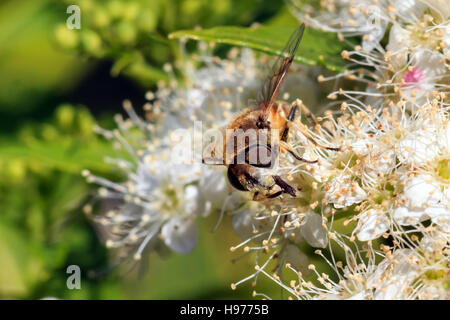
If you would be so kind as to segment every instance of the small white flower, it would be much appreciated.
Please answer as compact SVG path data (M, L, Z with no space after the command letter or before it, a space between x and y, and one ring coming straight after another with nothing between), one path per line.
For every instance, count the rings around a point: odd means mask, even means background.
M183 202L184 208L184 213L188 216L202 216L205 212L205 200L200 193L197 187L192 185L185 186Z
M400 161L407 163L410 163L414 165L422 165L431 159L435 157L438 150L436 150L439 146L437 145L435 128L433 126L425 124L424 122L424 126L419 129L409 128L409 132L407 136L398 143L399 151L397 155Z
M250 206L251 207L234 214L232 218L232 226L235 233L242 239L246 240L250 239L254 239L255 242L259 243L268 237L268 234L272 227L269 221L270 218L266 219L257 219L255 211L256 212L255 208ZM264 234L267 237L263 237Z
M228 193L227 182L224 174L222 170L208 170L200 177L199 187L204 198L217 206L221 206L227 197Z
M328 245L328 241L327 232L328 234L327 228L323 226L322 216L310 210L306 214L305 219L303 223L300 227L300 233L310 246L320 248L324 248Z
M408 180L405 185L404 191L401 197L401 201L402 205L395 209L393 213L394 219L403 225L414 225L420 222L431 218L433 222L441 227L448 232L450 231L450 200L448 190L448 186L444 187L431 176L422 174Z
M404 28L399 24L394 24L391 28L389 35L389 41L387 45L386 44L386 49L392 52L392 56L391 60L392 64L399 68L403 67L407 63L407 59L408 49L410 46L410 31Z
M403 21L409 23L413 23L417 21L423 14L423 13L426 8L426 4L421 1L413 0L396 0L391 4L396 10L396 15Z
M407 289L410 288L410 282L414 280L418 275L416 266L411 258L414 258L413 251L408 249L400 249L393 253L393 259L388 259L380 263L380 270L375 273L381 277L379 279L373 278L371 280L375 288L374 299L381 300L406 299L408 293Z
M385 213L379 210L374 209L370 209L363 213L358 216L358 224L356 228L357 236L360 241L366 241L375 239L379 237L388 230L390 226L390 222L388 218Z
M345 175L333 179L328 187L327 185L324 199L329 203L333 203L335 208L343 208L349 206L353 204L359 203L367 198L367 193L361 188L357 182L353 180L351 176Z
M314 273L317 278L317 282L306 281L303 277L309 275L302 273L298 274L298 289L295 293L296 298L300 299L343 300L348 300L373 299L374 288L373 283L374 274L377 270L377 265L375 261L376 254L383 255L369 245L365 253L366 259L362 259L360 249L356 246L349 247L343 240L339 234L332 234L331 241L335 242L336 246L344 249L345 259L346 263L337 259L332 250L329 256L320 250L314 252L321 257L326 264L330 266L334 274L321 273L316 269L315 265L309 265L308 269ZM289 265L288 268L297 273L298 270Z
M322 3L318 8L314 5L307 2L296 0L288 1L293 12L300 20L308 22L312 27L331 32L337 32L351 36L358 35L363 36L362 45L364 50L370 51L379 47L379 41L383 38L388 22L386 11L386 7L383 3L363 0L358 2L343 0L339 0L327 3Z
M184 219L180 217L177 217L170 220L162 227L161 234L164 240L164 243L170 248L176 252L184 254L190 253L196 245L198 235L197 234L197 228L194 222L189 219Z
M379 265L377 270L371 280L370 284L375 290L374 299L449 299L448 286L448 268L449 264L448 249L448 233L430 232L421 229L424 235L418 244L413 241L405 242L405 246L394 251L390 257L383 260Z

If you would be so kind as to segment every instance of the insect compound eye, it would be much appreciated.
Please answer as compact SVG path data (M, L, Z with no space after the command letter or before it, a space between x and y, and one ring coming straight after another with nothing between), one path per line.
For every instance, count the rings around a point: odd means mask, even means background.
M243 191L248 191L248 189L242 185L238 178L233 171L231 166L230 166L227 171L227 177L231 185L238 190Z
M278 152L278 147L272 149L270 145L260 144L249 146L246 150L247 154L246 155L246 159L248 160L248 164L254 167L261 168L272 168L277 160Z

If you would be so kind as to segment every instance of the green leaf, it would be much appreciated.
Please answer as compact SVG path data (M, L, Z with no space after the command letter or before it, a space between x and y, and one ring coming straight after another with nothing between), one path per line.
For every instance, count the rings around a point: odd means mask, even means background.
M284 26L275 25L271 26L264 26L252 28L247 28L231 26L224 26L201 30L182 30L169 34L170 39L184 38L222 43L238 46L248 47L257 50L276 55L281 55L285 45L294 28ZM298 62L308 65L322 65L332 71L339 71L343 69L346 64L345 60L341 58L341 51L345 48L343 43L338 41L337 36L332 33L327 33L316 29L306 28L304 35L295 59Z
M4 160L8 161L17 160L22 160L27 163L36 164L49 168L53 168L61 171L78 174L84 169L90 169L95 171L108 172L111 167L103 162L103 157L112 153L112 148L106 143L95 142L90 143L74 141L70 139L61 139L56 141L35 141L31 143L0 143L0 157Z

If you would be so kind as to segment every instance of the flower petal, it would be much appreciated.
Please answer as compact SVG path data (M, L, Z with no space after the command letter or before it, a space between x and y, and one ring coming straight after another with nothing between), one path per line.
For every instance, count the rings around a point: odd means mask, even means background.
M314 247L325 248L328 243L327 229L323 227L322 217L318 214L311 211L309 211L306 216L306 222L300 228L301 235L303 236L310 246Z
M358 240L363 241L367 241L375 239L382 235L389 228L390 224L389 220L383 213L373 209L371 209L364 213L359 216L358 224L356 230L358 230L357 233Z
M197 241L198 234L197 233L197 228L194 222L188 219L184 219L179 217L176 217L167 222L162 228L161 234L162 234L165 244L174 251L179 253L186 254L191 252L195 246Z

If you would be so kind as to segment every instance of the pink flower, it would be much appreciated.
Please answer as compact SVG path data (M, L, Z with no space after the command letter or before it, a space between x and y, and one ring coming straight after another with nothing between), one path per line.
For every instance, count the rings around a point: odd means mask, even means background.
M425 80L425 76L421 68L416 68L406 72L404 74L404 81L407 83L403 86L407 86L412 85L416 87L421 87L418 85L417 84Z

